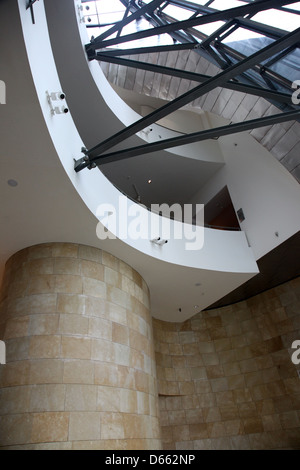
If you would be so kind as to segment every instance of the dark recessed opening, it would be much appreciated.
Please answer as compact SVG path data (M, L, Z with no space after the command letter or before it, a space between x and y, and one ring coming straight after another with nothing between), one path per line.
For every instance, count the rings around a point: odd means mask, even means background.
M205 205L204 218L205 225L209 227L214 228L226 230L240 230L240 227L238 219L227 187L225 187Z

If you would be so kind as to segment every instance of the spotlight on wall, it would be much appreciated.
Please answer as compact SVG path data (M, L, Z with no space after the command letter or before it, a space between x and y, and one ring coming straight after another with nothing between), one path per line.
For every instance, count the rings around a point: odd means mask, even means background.
M159 237L157 237L151 240L150 241L155 244L161 246L168 243L168 240L162 239Z
M53 101L61 100L65 100L66 96L62 91L58 91L60 92L52 92L50 95L50 99Z
M54 114L67 114L69 111L69 109L64 106L58 106L54 108L53 113Z
M237 217L238 215L239 222L243 222L245 220L245 216L242 208L240 208L237 212Z
M65 103L61 105L58 105L58 102L64 102L66 98L66 94L61 91L55 92L50 92L46 91L46 94L49 105L51 110L51 114L53 115L58 114L67 114L69 113L69 109L67 107Z
M7 182L7 184L11 187L16 187L18 186L18 182L17 181L13 179L9 179Z

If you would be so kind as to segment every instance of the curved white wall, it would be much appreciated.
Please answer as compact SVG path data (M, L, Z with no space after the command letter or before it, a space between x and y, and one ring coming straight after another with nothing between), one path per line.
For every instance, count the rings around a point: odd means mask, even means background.
M195 196L191 202L205 204L227 185L236 210L243 209L245 219L241 224L242 230L246 233L256 260L260 258L295 234L300 230L300 185L278 160L250 135L246 133L220 138L220 145L226 163Z

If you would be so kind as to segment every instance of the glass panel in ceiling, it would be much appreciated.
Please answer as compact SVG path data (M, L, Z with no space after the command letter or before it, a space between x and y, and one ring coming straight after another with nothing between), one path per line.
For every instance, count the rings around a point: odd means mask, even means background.
M171 45L175 42L195 42L201 45L202 41L207 41L205 57L211 57L213 63L224 64L224 59L228 64L237 62L240 57L231 53L232 49L247 57L281 37L284 32L290 32L300 27L300 2L296 2L250 15L244 15L243 24L232 24L231 29L220 32L214 36L217 31L230 20L218 21L188 28L174 33L150 36L135 41L115 43L111 46L106 46L106 50L119 48L124 49L162 45ZM159 7L154 11L153 15L148 13L143 17L131 22L122 29L121 36L151 29L155 27L174 22L187 20L192 17L199 16L252 4L254 0L215 0L211 2L204 0L194 0L185 2L184 0L172 0L168 2L162 1ZM94 0L82 3L90 9L86 13L86 21L90 37L97 37L110 28L112 24L120 22L124 17L126 7L130 7L129 17L134 12L153 1L153 0L136 1L122 0ZM289 78L289 69L292 63L293 75L300 72L297 62L299 55L299 48L295 43L294 50L288 50L285 57L279 57L277 62L273 60L268 67L285 77ZM116 38L119 34L115 31L108 39ZM261 76L256 77L261 85ZM205 7L197 10L197 5ZM265 60L264 65L269 62Z
M252 17L252 20L264 24L288 31L292 31L300 27L300 16L295 14L284 11L280 11L275 9L271 9L265 12L261 12Z

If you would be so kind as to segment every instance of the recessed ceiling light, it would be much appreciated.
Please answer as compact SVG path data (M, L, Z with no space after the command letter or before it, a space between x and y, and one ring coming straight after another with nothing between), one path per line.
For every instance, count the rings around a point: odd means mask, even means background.
M148 184L151 184L152 182L152 180L150 178L148 181Z
M7 182L9 186L14 187L18 186L18 182L17 181L13 179L9 179Z
M198 309L199 307L199 305L195 305L194 308L194 309Z

